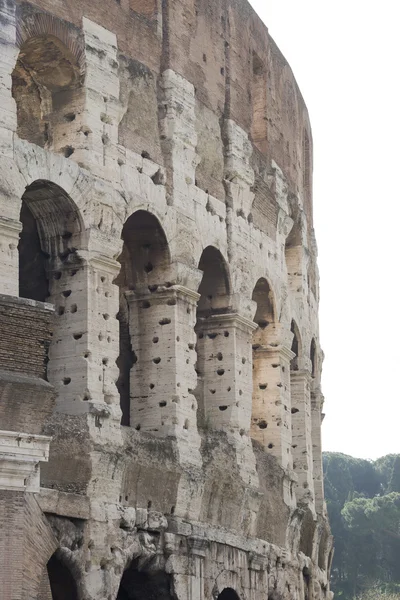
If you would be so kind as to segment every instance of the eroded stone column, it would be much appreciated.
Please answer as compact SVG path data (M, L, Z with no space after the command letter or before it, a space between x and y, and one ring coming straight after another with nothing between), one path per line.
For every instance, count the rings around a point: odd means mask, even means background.
M197 359L198 385L196 393L199 403L198 423L205 430L220 430L227 434L236 451L237 463L242 477L249 485L256 485L258 480L255 465L255 459L249 434L250 430L252 403L252 333L256 326L254 322L237 314L224 314L199 319L196 326L197 336Z
M255 323L237 314L227 314L223 315L214 315L208 318L200 318L196 327L198 340L197 345L198 358L197 367L199 378L199 417L205 428L218 429L229 431L235 430L247 435L250 428L252 397L252 356L251 343L253 330L257 327Z
M315 503L317 513L322 515L324 508L324 494L323 475L322 452L321 432L323 397L320 388L314 389L312 385L311 398L311 413L312 429L313 471L314 481Z
M298 501L310 504L310 509L314 505L315 499L314 492L313 469L312 435L311 430L311 409L310 386L311 375L308 369L300 369L297 371L291 371L290 376L292 415L292 441L294 466L294 470L298 477L298 481L296 489L296 496Z
M196 421L197 401L193 394L197 380L195 371L196 355L195 347L196 339L194 328L196 320L196 308L199 294L191 289L180 285L153 287L153 291L125 292L129 305L129 325L132 347L135 357L130 380L131 395L130 424L138 430L150 432L163 437L171 436L181 441L187 449L186 459L197 458L200 442Z
M69 135L74 132L71 142L73 152L71 158L100 177L113 181L119 178L119 168L117 162L118 129L119 117L119 89L117 40L116 35L83 16L84 49L85 55L85 78L83 91L73 123L69 123Z
M187 195L191 185L195 185L195 171L199 160L196 153L197 139L195 105L195 90L193 84L169 68L161 75L160 84L162 92L162 98L160 104L160 126L163 152L168 175L167 187L169 195L168 201L180 207L183 212L188 213Z
M295 354L283 345L271 346L256 345L253 349L253 407L251 433L252 437L261 443L267 451L276 456L279 462L284 469L292 467L292 429L290 386L290 361Z
M116 316L118 309L118 288L112 283L119 271L121 265L111 259L93 257L51 272L48 278L52 280L50 300L56 307L56 323L53 340L49 352L48 378L57 391L57 405L60 412L75 414L91 411L95 405L99 409L103 407L103 417L112 414L119 420L119 399L115 384L118 374L115 362L118 356L118 323Z

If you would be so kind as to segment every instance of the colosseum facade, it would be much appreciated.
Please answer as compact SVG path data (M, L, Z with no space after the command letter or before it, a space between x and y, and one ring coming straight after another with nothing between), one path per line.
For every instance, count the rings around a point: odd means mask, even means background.
M5 600L331 600L329 586L332 540L324 505L320 434L323 402L320 385L322 358L318 328L318 275L312 209L312 138L307 109L291 70L263 23L245 0L0 0L0 597Z

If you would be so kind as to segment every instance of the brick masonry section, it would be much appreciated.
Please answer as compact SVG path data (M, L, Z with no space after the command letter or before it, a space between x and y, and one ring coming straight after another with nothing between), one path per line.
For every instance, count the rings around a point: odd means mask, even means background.
M54 310L52 305L5 295L0 295L0 328L1 334L0 357L1 370L27 374L44 379L46 372L46 363L48 348L51 340L54 315Z

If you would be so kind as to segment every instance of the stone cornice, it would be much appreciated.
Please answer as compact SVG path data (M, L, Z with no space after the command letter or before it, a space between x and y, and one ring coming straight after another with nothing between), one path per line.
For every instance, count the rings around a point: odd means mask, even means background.
M5 431L0 431L0 489L9 490L33 492L38 493L40 488L40 473L39 462L48 462L51 438L47 436L37 435L32 435L24 433Z

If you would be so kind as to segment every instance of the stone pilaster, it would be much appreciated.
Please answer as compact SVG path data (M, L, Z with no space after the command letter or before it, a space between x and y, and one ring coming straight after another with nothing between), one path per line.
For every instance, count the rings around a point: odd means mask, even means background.
M322 452L321 431L322 417L323 397L320 388L314 389L312 384L311 399L311 417L312 425L313 473L314 481L315 503L316 510L318 514L323 514L324 510L324 492L323 475Z
M195 347L196 341L194 329L196 318L196 308L199 294L191 289L180 285L175 285L168 288L161 286L152 292L127 292L126 296L129 304L129 318L132 349L136 357L131 373L130 385L131 394L130 422L132 427L163 437L172 436L185 450L182 456L182 460L197 461L200 444L196 420L197 402L193 392L196 386L196 375L195 370L196 354Z
M293 450L294 470L298 477L298 482L296 488L296 496L298 501L309 504L310 509L314 511L315 499L314 491L313 470L312 433L310 386L311 376L309 370L304 369L290 372L292 424L292 444Z
M197 335L197 359L198 385L196 393L199 403L199 422L206 430L220 430L226 433L235 447L238 465L243 478L249 483L254 484L257 480L254 455L249 434L250 430L252 403L252 332L257 326L254 322L237 314L223 314L199 319L196 327Z
M119 93L118 58L117 40L116 35L85 17L83 21L85 64L85 75L84 86L73 128L76 133L76 139L70 140L75 152L70 157L101 178L113 181L117 180L119 176L119 168L117 162L118 155ZM71 132L70 124L67 132ZM59 136L62 141L66 137Z
M22 227L20 222L10 219L4 217L0 217L0 293L15 296L19 296L18 253L18 249L19 237Z
M0 6L0 21L1 25L0 30L0 155L11 157L13 156L13 133L15 132L17 123L15 102L12 96L12 83L11 76L18 54L18 49L16 45L15 2L2 2Z
M59 271L55 270L48 275L52 282L50 300L56 307L56 324L54 330L54 336L49 353L48 377L57 392L57 411L69 414L78 414L94 410L99 418L112 414L119 422L120 415L118 394L114 383L118 374L115 362L119 354L118 335L118 324L116 317L118 310L118 288L112 283L119 271L121 265L111 259L93 257Z
M188 190L195 184L195 173L199 158L196 153L197 141L195 105L195 92L193 84L169 68L162 75L160 79L160 85L162 92L162 100L160 104L160 126L163 152L167 171L167 187L169 195L168 202L177 206L186 213L189 209L190 205L187 201Z
M292 446L290 382L290 361L294 354L283 345L271 346L256 345L253 349L253 407L251 431L252 437L261 443L268 452L276 456L279 462L284 469L292 467Z
M196 327L198 340L197 348L198 354L197 366L199 378L199 409L202 422L206 428L228 431L239 431L247 435L250 428L252 397L252 359L251 350L252 332L257 327L255 323L237 314L226 314L222 315L214 315L208 318L200 319Z

